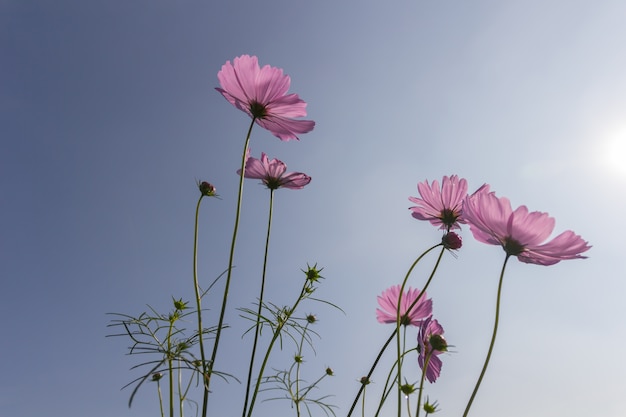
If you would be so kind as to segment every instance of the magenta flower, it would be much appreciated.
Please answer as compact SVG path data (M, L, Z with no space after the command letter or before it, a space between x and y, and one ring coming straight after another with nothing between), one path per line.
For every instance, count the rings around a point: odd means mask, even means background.
M580 254L588 250L592 247L578 235L570 230L563 232L548 242L544 243L552 233L555 225L555 220L546 213L540 212L529 212L526 206L520 206L513 212L509 199L503 197L499 198L493 193L482 193L467 198L464 203L463 215L476 239L481 242L496 245L501 245L508 255L516 256L522 262L541 265L553 265L562 260L586 258Z
M409 197L410 201L418 205L410 208L413 217L419 220L427 220L432 224L446 230L456 229L460 229L459 223L465 223L461 217L463 200L467 195L468 186L466 179L460 179L456 174L449 177L444 175L440 189L438 180L434 180L430 186L427 181L418 184L418 190L421 198L415 197Z
M437 320L431 316L421 323L418 335L418 364L424 373L424 364L427 362L425 373L427 379L430 383L434 383L439 376L442 368L442 360L437 356L447 350L447 342L443 336L444 330Z
M259 67L257 56L243 55L234 59L232 65L229 60L224 64L218 74L218 79L222 88L216 88L232 105L250 115L257 124L266 129L283 141L298 139L297 135L309 132L314 128L316 122L309 120L295 120L294 118L306 116L306 103L296 94L286 94L290 85L290 77L283 74L282 69L269 66Z
M400 313L401 315L401 324L419 326L422 320L428 317L432 314L432 299L426 299L427 295L425 292L407 314L409 307L413 304L420 294L420 290L409 288L408 291L403 293L401 301ZM397 307L401 286L397 285L389 288L376 298L380 307L376 309L377 320L381 323L396 323L398 315Z
M247 155L244 176L245 178L260 179L269 189L274 190L279 188L300 189L310 183L311 177L303 173L297 172L286 173L286 165L281 161L277 159L269 159L265 153L261 153L261 160ZM236 172L241 176L241 169Z

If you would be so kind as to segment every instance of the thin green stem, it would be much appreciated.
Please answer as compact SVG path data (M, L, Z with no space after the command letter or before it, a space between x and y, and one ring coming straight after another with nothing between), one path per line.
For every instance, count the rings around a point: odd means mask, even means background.
M366 377L369 381L378 363L389 345L398 334L399 326L396 326L392 333L379 352L372 365ZM439 261L443 253L443 247L442 252L427 282L419 295L413 303L409 307L407 311L408 313L415 306L425 292L430 283L439 264ZM442 244L437 244L428 249L416 259L410 268L403 283L403 287L411 272L417 264L424 256ZM351 416L358 403L358 401L364 390L364 386L362 383L347 415L347 417ZM399 300L399 304L401 300Z
M157 387L159 402L161 417L165 417L164 413L163 404L162 394L159 380L157 380Z
M419 417L420 414L421 402L423 392L423 388L427 369L428 369L428 365L432 354L432 350L426 354L424 361L420 383L418 395L418 400L417 404L416 417Z
M263 376L265 368L268 362L270 354L277 339L279 339L282 328L286 325L301 301L311 292L306 290L310 288L310 283L307 278L297 300L291 308L284 310L284 316L279 314L278 323L274 331L274 333L266 352L260 368L248 410L247 417L251 417L253 409Z
M271 229L273 214L273 209L274 189L270 189L269 212L265 247L260 291L258 299L258 309L256 319L255 332L249 367L246 388L242 417L245 417L248 404L251 383L254 363L260 330L260 324L263 302L264 290L266 278L266 272Z
M206 359L204 347L204 330L202 322L201 290L199 286L197 268L198 239L199 219L199 213L200 207L204 194L201 194L196 206L194 230L193 259L193 274L196 303L198 331L198 340L200 352L202 372L202 378L204 390L203 401L203 408L202 415L206 417L208 397L208 365Z
M391 383L392 376L397 365L398 361L396 360L393 365L389 371L384 387L379 404L374 417L378 417L386 400L388 396L391 392L396 384L395 376L393 381ZM413 348L409 350L404 352L403 357L410 353L417 350L417 348Z
M471 396L464 412L463 417L467 417L472 404L477 393L488 366L495 342L499 323L499 315L501 299L501 293L505 269L510 256L508 253L504 261L500 275L497 294L495 317L492 337L486 358L481 372Z
M180 359L176 362L178 362L177 370L178 374L178 380L177 385L178 383L179 405L179 413L180 417L184 417L184 404L183 406L184 400L184 394L182 388L182 371Z
M216 358L222 330L232 273L234 259L234 255L239 225L242 201L244 179L247 151L253 126L256 118L252 118L246 137L241 160L241 173L240 178L237 204L232 238L229 257L229 262L227 272L227 276L219 319L217 327L213 349L209 363L206 378L205 389L203 403L203 410L202 417L206 417L209 388L211 380L211 376Z
M308 321L303 330L301 340L298 347L298 351L296 361L296 374L295 385L296 387L295 392L296 402L295 400L296 405L296 409L297 417L300 417L301 413L300 406L300 400L305 396L300 394L300 371L302 360L302 354L305 337L309 324Z
M170 323L167 336L168 373L169 389L169 401L170 417L174 417L174 391L173 368L172 343L171 344L172 337L172 333L174 321L174 317L170 317ZM174 314L178 314L177 310Z
M436 247L441 246L441 250L438 257L435 265L424 287L418 296L410 305L405 314L408 318L412 309L422 297L433 278L442 258L445 248L441 243L440 243L430 248L416 259L409 269L402 283L399 293L397 307L396 336L396 341L398 364L398 376L397 380L398 384L398 417L401 417L402 401L402 393L401 389L402 383L401 375L402 365L402 361L401 340L399 331L403 316L401 316L401 302L404 290L411 273L417 264L425 255Z

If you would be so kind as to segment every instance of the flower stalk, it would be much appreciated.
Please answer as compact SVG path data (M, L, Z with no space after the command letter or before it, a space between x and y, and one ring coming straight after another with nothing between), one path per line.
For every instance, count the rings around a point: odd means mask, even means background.
M236 243L240 219L242 201L245 170L247 151L249 145L252 129L256 118L253 117L248 130L245 141L241 161L241 174L239 182L237 203L235 215L235 219L229 255L229 260L226 280L220 313L212 352L205 378L206 378L203 400L202 417L206 417L207 413L208 397L211 378L218 350L227 303L232 273Z
M504 275L507 263L511 255L506 255L500 274L497 293L495 315L493 331L487 355L482 369L473 391L464 412L463 417L467 417L470 409L486 372L490 359L495 343L499 322L499 316L501 300L501 294Z

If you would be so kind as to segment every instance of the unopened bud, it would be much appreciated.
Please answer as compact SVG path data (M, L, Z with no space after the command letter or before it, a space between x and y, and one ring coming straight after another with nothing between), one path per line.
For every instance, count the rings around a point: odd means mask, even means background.
M447 249L456 250L462 247L462 240L460 236L454 232L447 232L442 238L442 242L443 246Z
M211 184L205 181L198 183L198 185L199 189L202 195L205 196L215 196L216 188Z
M431 336L430 335L429 342L433 350L443 352L447 351L447 343L443 336L436 334L435 334Z

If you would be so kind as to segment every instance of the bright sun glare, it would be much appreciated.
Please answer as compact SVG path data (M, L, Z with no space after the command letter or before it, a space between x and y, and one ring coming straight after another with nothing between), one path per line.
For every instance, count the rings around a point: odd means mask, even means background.
M626 128L624 128L609 137L605 146L605 162L609 171L625 176L626 176Z

